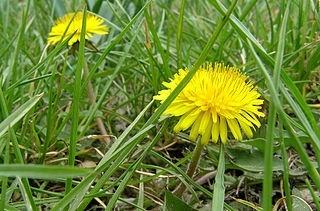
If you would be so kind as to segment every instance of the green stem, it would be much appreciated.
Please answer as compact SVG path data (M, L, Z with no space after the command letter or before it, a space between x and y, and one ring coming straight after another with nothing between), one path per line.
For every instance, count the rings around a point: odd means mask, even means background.
M224 178L225 166L225 157L224 146L221 142L220 144L220 147L219 160L217 172L215 179L214 189L213 196L212 211L221 210L223 210L225 194Z
M102 119L99 117L98 116L95 120L99 128L101 135L103 135L103 139L104 139L107 145L109 145L110 141L110 140L107 135L107 132L104 126ZM89 80L87 85L87 89L89 97L90 102L94 108L96 105L96 99L94 94L93 87L91 81L92 80ZM89 75L88 66L85 58L84 57L84 62L83 66L84 76L85 80Z
M197 167L201 154L202 150L204 146L205 145L202 145L200 140L197 140L197 144L195 149L194 150L193 154L192 159L188 167L186 174L191 178L192 178ZM173 194L179 197L182 195L186 188L186 186L181 182L178 187L174 190Z

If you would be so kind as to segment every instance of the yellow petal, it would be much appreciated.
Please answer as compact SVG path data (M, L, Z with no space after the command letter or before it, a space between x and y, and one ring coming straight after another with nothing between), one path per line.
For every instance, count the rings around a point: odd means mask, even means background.
M170 105L169 106L164 113L173 115L174 116L180 116L186 113L187 113L193 109L194 109L194 107L188 106L181 106L181 104L179 103L173 103Z
M208 110L203 114L199 129L199 134L203 135L206 131L210 131L211 127L211 125L209 125L209 122L212 122L211 115L209 110Z
M181 118L177 124L174 128L174 132L179 132L179 131L188 129L194 122L197 119L200 112L200 110L198 109L194 109L196 110L191 111L188 113L182 116Z
M211 130L213 122L211 121L209 121L205 132L202 134L201 140L201 144L203 145L207 145L210 139L211 134Z
M217 119L217 122L213 123L212 128L212 133L211 131L212 135L212 141L215 143L217 143L219 136L219 119Z
M220 134L221 141L224 145L226 143L227 139L227 126L226 119L224 117L220 117L220 122L219 126Z
M197 138L199 134L199 129L201 121L203 114L204 113L200 113L199 117L198 115L199 118L197 118L191 129L189 137L191 141L195 141Z
M242 140L242 136L239 125L237 120L233 119L227 119L227 122L230 129L233 135L236 140Z
M252 130L251 129L245 122L239 121L239 123L242 129L248 138L252 138L253 136Z

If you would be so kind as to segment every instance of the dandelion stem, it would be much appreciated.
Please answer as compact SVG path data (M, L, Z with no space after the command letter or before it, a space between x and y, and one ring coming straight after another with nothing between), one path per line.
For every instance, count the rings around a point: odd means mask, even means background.
M192 159L188 167L186 174L191 178L192 178L197 167L199 159L200 159L201 153L204 146L198 138L197 144L194 150L192 157ZM186 188L186 186L181 182L178 187L174 190L173 194L179 197L182 195Z
M107 135L107 132L104 126L102 119L99 117L98 116L95 120L99 128L101 135L102 135L105 137L103 138L107 145L109 145L110 141ZM91 106L96 106L96 99L94 94L93 87L91 81L92 80L89 80L87 85L87 89L89 97L90 103L93 105ZM83 67L84 73L84 77L87 78L89 74L88 67L85 57L84 59L84 63Z

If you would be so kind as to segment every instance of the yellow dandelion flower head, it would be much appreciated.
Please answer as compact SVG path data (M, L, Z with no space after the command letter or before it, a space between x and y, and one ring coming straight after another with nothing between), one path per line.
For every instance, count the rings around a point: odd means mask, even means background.
M236 140L243 140L241 129L243 130L247 137L251 138L253 136L252 127L255 131L255 126L260 127L261 125L257 117L264 117L264 113L260 112L261 107L263 100L259 99L260 95L257 91L257 87L253 85L253 82L249 80L247 76L234 67L228 67L220 63L216 63L213 67L211 62L200 67L190 81L167 108L162 115L182 116L174 128L175 133L185 130L191 127L189 139L195 141L199 134L201 136L201 144L208 144L210 137L213 142L217 143L220 137L221 142L225 144L227 140L228 127ZM170 82L163 82L163 85L167 88L158 92L154 99L163 103L185 76L190 71L186 68L178 71Z
M48 38L48 45L54 45L60 41L63 36L63 40L67 39L70 36L75 32L74 36L68 41L68 45L71 46L78 41L80 41L81 32L82 26L83 12L75 13L70 13L63 16L55 21L55 25L52 28ZM86 16L86 28L85 39L87 39L95 34L108 34L109 30L106 25L102 25L104 21L100 18L94 14L88 12Z

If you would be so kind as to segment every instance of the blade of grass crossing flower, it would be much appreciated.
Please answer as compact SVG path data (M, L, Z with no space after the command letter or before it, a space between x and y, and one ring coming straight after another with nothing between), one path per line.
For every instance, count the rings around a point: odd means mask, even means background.
M36 70L44 66L48 60L55 56L68 42L76 32L75 31L72 35L62 42L57 45L48 55L48 56L43 59L43 60L33 67L27 72L22 75L19 79L4 91L7 94L5 95L10 95L16 87L20 86L25 84L25 80L29 77L33 75ZM33 80L29 81L31 83L32 81Z
M224 175L225 169L225 160L224 145L220 143L219 160L217 171L217 173L215 177L215 181L213 194L212 205L212 211L223 210L224 201L225 197Z
M272 197L271 197L273 190L273 148L274 132L276 121L277 111L274 105L271 103L268 118L268 123L266 139L264 159L264 169L263 192L263 206L264 210L272 210ZM285 39L288 16L290 4L291 1L289 1L281 24L278 42L276 58L273 74L273 79L272 81L276 94L278 94L280 80L280 76L282 64L285 45Z
M303 125L306 129L308 133L312 138L312 143L318 147L320 142L319 138L320 136L320 130L317 124L317 122L310 109L310 108L302 96L296 85L293 82L286 72L282 68L281 73L281 77L284 83L290 90L304 113L301 113L298 115L299 119L303 119L304 123ZM234 15L230 15L230 22L233 27L243 40L245 40L247 45L247 40L249 40L251 44L258 53L261 58L264 62L274 68L275 62L273 59L266 51L261 45L258 41L242 23ZM218 12L224 15L227 10L221 3L214 0L209 1L214 5ZM308 121L310 124L304 124ZM309 126L311 124L310 128Z
M103 0L99 0L95 1L95 4L93 5L92 12L96 13L97 14L98 14L103 2Z
M81 75L84 59L85 34L86 32L86 18L87 12L86 8L84 8L83 13L82 25L80 38L80 42L78 54L78 61L76 71L73 93L74 96L72 104L72 121L70 139L69 148L68 161L68 165L70 166L74 166L75 160L76 145L78 137L78 131L79 109L79 103L81 92ZM65 191L67 194L71 189L72 183L72 179L67 179Z
M158 108L155 112L148 120L145 124L144 127L145 127L157 121L157 120L160 116L171 103L175 98L182 90L191 79L196 72L199 67L203 64L207 56L211 50L213 45L218 37L222 30L224 25L228 22L230 16L238 0L234 0L228 10L221 22L220 22L207 43L200 55L198 59L188 73L177 86L175 89L168 97Z
M262 64L260 58L270 66L274 66L275 63L273 59L265 50L250 32L235 16L231 15L230 22L242 39L247 40L248 47L253 52L259 53L259 57L254 54L255 59L257 60L262 70L271 93L271 96L277 108L278 112L282 113L283 117L285 118L284 110L283 112L280 101L277 98L276 93L273 86L272 81L266 69ZM310 108L304 99L296 86L286 72L282 68L281 75L283 82L291 92L299 105L304 113L300 113L293 109L296 114L301 121L303 121L303 127L305 127L308 135L310 135L312 143L315 147L315 150L319 150L319 146L320 142L319 138L320 136L320 130ZM216 8L221 14L225 14L226 10L222 4L214 0L209 0ZM283 94L287 97L291 97L292 96ZM294 140L299 140L296 136ZM308 162L308 159L304 159ZM310 163L306 165L309 166ZM283 88L280 89L283 91Z

